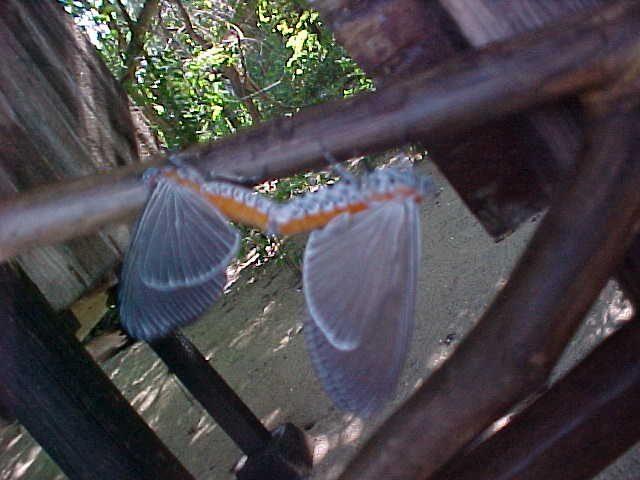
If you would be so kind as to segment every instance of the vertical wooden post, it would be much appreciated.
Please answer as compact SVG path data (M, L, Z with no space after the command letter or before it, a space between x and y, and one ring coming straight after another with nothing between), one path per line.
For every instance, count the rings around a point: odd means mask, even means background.
M248 457L244 465L237 473L238 480L260 480L264 479L299 480L308 476L312 466L312 457L303 432L291 423L282 425L270 433L242 400L208 362L191 342L179 332L175 332L168 336L154 341L150 345L177 377L202 405L224 431Z
M249 408L213 368L196 348L185 336L178 332L174 332L168 336L151 342L150 345L156 353L202 405L224 431L245 454L251 455L265 448L271 439L271 434Z
M457 456L429 480L509 479L579 480L594 476L640 439L640 422L636 416L640 395L640 359L637 352L640 348L640 325L637 316L598 347L583 361L526 410L516 416L512 422L466 455Z
M54 323L43 299L28 292L24 280L7 263L0 266L0 320L2 327L0 338L0 401L29 431L70 479L157 480L190 480L194 479L137 414L70 332Z

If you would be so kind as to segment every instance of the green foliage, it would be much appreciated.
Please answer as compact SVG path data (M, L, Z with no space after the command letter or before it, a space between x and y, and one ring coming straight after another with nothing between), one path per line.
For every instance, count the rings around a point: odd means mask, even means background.
M195 34L190 33L174 2L161 0L159 20L151 25L151 30L144 38L144 46L137 56L135 75L124 84L135 101L141 105L167 147L174 148L221 137L252 124L255 120L247 108L250 101L264 120L296 111L302 107L332 98L338 98L371 88L371 83L334 40L315 12L292 0L246 2L234 11L231 4L214 3L209 0L182 0ZM59 0L88 34L117 78L122 78L126 71L127 49L131 40L131 30L144 3L140 0ZM232 67L241 76L247 89L240 98L225 73L225 67Z
M158 131L170 149L207 140L230 133L234 131L222 113L225 103L238 103L224 86L218 68L230 61L231 55L222 48L213 48L196 52L192 58L182 59L173 50L164 50L148 56L136 75L137 98L143 97L146 102L153 106L155 112L166 127ZM245 126L251 122L244 112L237 115Z
M291 1L278 1L258 0L257 5L257 23L261 37L261 51L253 50L249 52L247 66L250 75L262 85L271 87L269 93L279 102L294 111L301 107L334 98L340 98L372 87L372 83L348 56L343 48L336 43L331 32L321 23L317 12L303 8Z
M296 196L306 193L317 188L317 186L326 184L333 178L324 172L311 172L273 181L258 188L260 191L274 200L278 202L285 202Z

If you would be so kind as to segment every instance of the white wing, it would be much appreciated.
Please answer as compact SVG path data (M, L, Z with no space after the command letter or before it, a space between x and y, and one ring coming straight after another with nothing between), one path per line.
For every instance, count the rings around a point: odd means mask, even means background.
M161 179L156 186L139 222L132 243L132 247L129 256L134 257L135 265L139 270L141 279L150 287L163 290L171 290L201 283L214 277L229 264L236 252L239 240L239 234L220 213L217 209L191 190L167 179Z
M119 310L123 326L132 336L148 341L164 336L174 329L192 322L222 295L226 278L225 269L235 253L238 243L238 234L215 208L189 190L165 179L161 179L154 190L137 225L123 265L119 295Z
M305 332L313 364L328 393L340 408L366 415L381 407L393 392L403 365L412 329L420 248L418 208L412 199L402 201L391 201L355 215L344 214L334 219L324 229L312 232L305 253L303 274L308 315Z
M177 328L183 327L193 322L221 296L226 282L226 276L224 268L214 277L198 285L180 288L170 291L159 290L148 287L141 279L138 273L134 271L122 279L119 295L120 304L119 311L122 325L131 336L148 342L166 335Z

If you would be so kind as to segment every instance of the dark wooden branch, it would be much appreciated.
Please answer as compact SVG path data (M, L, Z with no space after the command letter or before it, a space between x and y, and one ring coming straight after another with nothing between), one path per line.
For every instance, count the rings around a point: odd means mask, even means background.
M125 56L124 64L125 70L120 79L120 83L124 84L128 82L132 79L138 64L138 60L140 57L144 48L144 38L148 32L153 18L159 10L160 6L159 0L146 0L136 22L135 27L131 32L131 38Z
M229 80L233 88L235 94L246 107L254 123L258 123L262 121L262 116L260 112L250 96L241 78L240 72L233 66L229 65L222 65L220 68L220 72Z
M225 102L222 106L224 116L226 120L231 127L233 132L240 130L242 127L242 121L239 117L241 112L236 111L235 109L231 108L230 104Z
M246 107L254 123L258 123L262 120L262 116L252 98L248 96L248 92L239 72L234 66L228 65L222 65L220 71L231 83L235 94ZM181 0L171 0L176 6L185 26L185 29L191 38L204 49L211 48L213 44L197 33L194 28L189 15Z
M105 15L107 26L116 34L118 50L119 50L118 55L123 62L124 60L124 51L126 50L127 46L126 32L123 32L118 23L110 14ZM119 9L123 12L123 16L129 28L133 25L131 18L120 0L118 1ZM85 4L87 11L94 7L86 4ZM103 5L100 11L102 14L107 5ZM108 5L109 9L111 7L109 3Z
M372 153L416 140L451 138L493 119L588 89L607 82L618 75L633 59L640 47L640 4L623 2L611 6L592 16L573 19L569 22L461 56L414 77L349 99L325 103L305 110L294 117L279 119L216 142L195 146L185 151L185 155L201 170L229 173L241 177L265 180L325 166L324 153L328 150L340 160L363 154ZM93 177L0 201L0 260L11 257L21 250L39 244L52 243L94 231L101 226L132 214L143 205L146 195L145 187L138 182L138 176L144 167ZM472 178L467 188L474 188Z
M197 32L195 30L191 21L189 14L181 0L171 0L176 7L178 12L182 19L186 30L190 37L205 50L210 48L214 45L212 42L208 41Z
M577 158L584 141L582 113L577 105L570 100L543 106L523 115L489 126L484 126L471 133L464 141L430 145L433 157L455 188L460 181L470 175L475 178L480 190L491 192L484 195L472 195L462 192L463 199L489 232L497 237L514 229L544 202L545 208L560 180L575 175ZM454 20L461 34L472 47L477 48L578 14L585 14L585 9L606 5L609 0L559 0L552 2L538 2L530 0L513 0L508 3L492 0L438 0L440 4Z
M511 423L465 456L455 457L429 480L453 479L458 480L505 480L509 479L528 480L575 480L590 479L640 439L640 422L637 418L637 407L640 402L640 323L636 317L600 345L582 362L532 405L513 419Z
M236 42L239 54L240 63L244 76L243 86L248 95L257 96L263 99L266 103L275 107L282 112L290 112L296 109L294 107L285 105L269 95L265 89L257 84L255 80L251 76L248 67L243 45L244 35L240 27L234 24L229 24L229 29L232 30L236 38Z
M271 437L270 433L242 400L213 368L191 342L178 331L173 334L150 343L151 347L192 394L202 405L224 431L245 454L250 456L267 447Z
M640 148L640 116L638 110L600 114L593 124L588 147L575 180L568 181L551 207L510 277L509 281L453 356L422 385L403 406L390 417L372 437L344 473L340 480L393 478L397 480L423 478L434 472L454 454L518 402L542 387L550 371L585 314L610 276L615 272L640 225L640 161L636 158ZM628 98L630 104L637 103L638 95Z
M208 362L191 342L178 331L168 336L150 343L151 348L160 356L167 366L201 404L223 430L248 457L244 465L236 474L238 480L260 480L264 479L297 480L308 478L312 464L312 455L308 448L304 433L292 424L282 425L270 433L242 400Z
M135 28L135 23L129 14L127 8L123 3L122 0L116 0L116 4L117 4L121 12L121 14L130 31L133 31Z
M0 317L2 321L2 334L0 338L0 403L25 426L33 437L70 479L100 480L110 478L125 480L193 480L193 478L140 417L71 333L61 326L47 309L46 303L6 264L0 264Z
M34 246L58 242L96 231L103 225L127 219L133 220L135 214L144 203L147 195L146 189L139 179L141 172L149 165L121 168L112 174L86 177L76 181L62 182L52 188L37 189L10 199L0 200L0 262Z
M633 108L634 102L626 100L630 98L637 101L640 90L640 55L630 67L611 88L597 93L591 99L595 109L601 108L604 104L609 109L613 108L626 109ZM634 243L627 251L624 261L617 273L616 278L627 297L632 303L636 312L640 311L640 236L636 236Z
M607 4L606 0L559 0L551 3L526 0L497 1L493 0L438 0L427 2L415 0L316 0L314 6L353 58L375 81L378 86L415 74L449 59L456 54L509 38L581 13L587 8ZM426 146L430 156L471 211L494 238L499 239L509 234L535 213L547 207L554 188L562 178L575 174L575 160L583 141L580 116L571 103L555 102L534 111L485 124L463 136L452 139L427 139ZM475 186L474 190L467 187L471 178Z
M424 2L419 0L389 0L382 2L374 0L315 0L313 5L320 13L323 21L333 33L336 39L349 53L351 58L379 85L387 84L401 77L415 74L469 48L469 43L464 39L459 30L439 1Z
M637 238L627 252L624 262L620 269L617 273L616 278L628 299L629 299L637 312L640 307L640 239Z
M176 125L165 117L158 114L153 105L147 101L149 100L138 92L132 91L129 95L144 113L145 117L152 123L152 125L160 127L165 132L170 132L174 133L176 129Z

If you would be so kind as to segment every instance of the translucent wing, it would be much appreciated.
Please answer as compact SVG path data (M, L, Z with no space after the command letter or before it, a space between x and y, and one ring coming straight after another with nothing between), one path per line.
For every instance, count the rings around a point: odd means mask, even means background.
M216 209L191 190L167 179L161 178L156 186L139 222L132 243L133 256L142 280L150 287L162 290L169 290L199 284L218 275L220 270L226 268L236 252L239 240L239 234Z
M196 286L178 288L172 291L159 290L148 287L141 279L137 272L133 271L127 276L123 278L119 293L120 305L119 309L122 325L131 336L148 342L166 335L177 328L183 327L193 322L222 295L226 279L224 268L214 277Z
M386 202L370 210L353 215L344 214L331 221L324 229L312 232L305 253L303 274L308 315L305 332L312 362L328 393L340 408L365 415L383 406L393 392L403 365L412 329L420 248L418 208L412 199Z
M226 277L225 269L234 254L238 244L238 234L218 212L215 208L187 189L166 179L161 179L154 190L137 225L123 265L119 294L120 314L123 325L132 336L148 341L166 335L175 328L186 325L195 319L222 295Z

